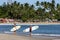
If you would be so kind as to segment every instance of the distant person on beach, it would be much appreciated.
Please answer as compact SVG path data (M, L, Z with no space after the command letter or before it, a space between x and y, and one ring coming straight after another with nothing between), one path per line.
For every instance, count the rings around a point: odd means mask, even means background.
M31 36L32 30L32 26L30 26L30 31L29 29L30 33L30 37Z

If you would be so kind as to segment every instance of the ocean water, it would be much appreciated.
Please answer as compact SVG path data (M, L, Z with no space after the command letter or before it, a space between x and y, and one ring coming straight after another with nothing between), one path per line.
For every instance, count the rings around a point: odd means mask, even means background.
M40 27L36 30L32 31L32 35L39 35L52 36L60 36L60 25L36 25L38 26ZM13 25L0 25L0 33L9 33L7 34L12 33L14 33L10 31L11 29L12 27L13 29ZM23 30L29 27L30 25L17 25L22 27L21 28L15 32L18 34L29 34L29 31L28 33L24 33ZM32 26L36 26L34 25L32 25Z

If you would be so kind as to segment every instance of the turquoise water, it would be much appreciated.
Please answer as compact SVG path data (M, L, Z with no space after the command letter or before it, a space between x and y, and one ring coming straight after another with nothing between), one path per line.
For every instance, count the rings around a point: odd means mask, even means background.
M32 34L43 34L41 35L46 34L54 34L54 35L56 34L60 35L60 25L37 25L40 27L36 30L32 31ZM12 27L13 29L13 25L0 25L0 33L7 33L10 32L8 33L12 32L10 31ZM17 30L18 35L19 34L24 32L22 31L30 26L30 25L18 25L23 27L20 28L22 29ZM34 26L36 25L31 25L33 26Z

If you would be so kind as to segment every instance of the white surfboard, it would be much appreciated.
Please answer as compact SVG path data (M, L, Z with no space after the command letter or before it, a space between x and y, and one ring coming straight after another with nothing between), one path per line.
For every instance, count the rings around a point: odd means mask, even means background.
M37 30L39 27L40 26L32 26L32 31ZM30 28L25 28L27 29L23 30L23 32L29 32Z
M21 28L21 26L15 26L17 27L13 27L10 31L12 31L12 32L17 30Z

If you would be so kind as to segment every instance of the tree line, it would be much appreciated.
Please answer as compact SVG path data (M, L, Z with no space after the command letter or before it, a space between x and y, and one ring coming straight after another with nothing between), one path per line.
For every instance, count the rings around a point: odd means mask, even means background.
M38 20L43 21L47 19L52 19L50 20L56 19L60 19L60 4L59 3L55 4L55 0L50 1L52 2L45 2L47 1L41 2L37 1L34 6L34 4L31 5L27 3L22 4L19 2L15 1L12 3L11 4L7 3L7 5L4 1L3 5L0 6L0 18L8 18L19 19L23 21L24 21L24 22L29 20L29 21L33 20L31 21L36 20Z

